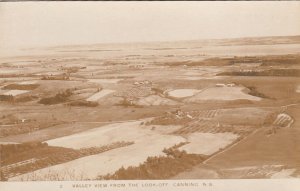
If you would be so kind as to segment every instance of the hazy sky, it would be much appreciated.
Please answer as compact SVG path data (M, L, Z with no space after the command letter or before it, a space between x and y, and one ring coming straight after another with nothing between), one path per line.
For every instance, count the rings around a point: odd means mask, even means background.
M4 48L26 47L71 44L86 44L116 42L157 41L184 40L214 38L225 38L251 36L263 36L296 35L300 35L300 2L292 1L277 1L273 2L34 2L12 3L0 3L0 51Z

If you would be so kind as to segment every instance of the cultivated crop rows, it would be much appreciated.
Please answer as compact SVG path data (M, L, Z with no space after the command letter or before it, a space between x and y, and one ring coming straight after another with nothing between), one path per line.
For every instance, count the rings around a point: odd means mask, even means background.
M192 111L190 114L195 118L213 118L219 114L220 110L204 110L202 111Z
M29 172L30 172L43 168L63 163L77 159L83 157L91 155L99 154L106 151L114 149L131 145L134 142L116 142L109 145L107 145L100 147L83 148L78 150L74 150L49 156L41 159L32 159L5 166L1 167L1 173L2 173L4 177L8 178L12 177Z
M128 90L115 93L115 96L121 97L132 98L136 98L145 97L154 93L152 91L151 88L151 87L134 87Z
M277 117L273 123L273 125L280 126L282 127L285 126L289 125L292 121L292 118L288 115L284 113L279 113Z
M245 136L250 133L254 130L254 127L250 126L235 125L231 125L221 124L218 122L205 119L200 119L190 123L184 127L180 129L173 132L175 134L183 135L186 134L197 133L195 132L204 133L218 133L231 132L237 134L239 134L241 136Z
M180 129L175 131L174 133L177 134L186 134L198 132L209 132L213 130L217 125L217 123L209 120L199 119L201 120L194 121L190 123L184 127Z

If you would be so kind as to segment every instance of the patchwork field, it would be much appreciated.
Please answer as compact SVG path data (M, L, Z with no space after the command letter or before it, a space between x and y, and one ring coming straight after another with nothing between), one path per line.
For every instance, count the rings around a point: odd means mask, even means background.
M123 44L104 44L69 46L24 50L22 55L0 58L0 154L5 157L0 158L1 181L54 180L145 179L252 178L292 178L299 177L300 171L299 155L300 151L299 111L300 57L298 37L269 37L250 40L241 39L202 41Z
M12 178L11 180L42 180L48 177L54 177L58 175L60 180L71 180L71 176L78 176L84 179L95 179L97 176L115 172L117 170L122 167L136 166L145 161L150 156L158 156L163 155L162 150L184 141L186 140L179 136L170 135L157 133L157 132L147 128L141 128L140 125L141 121L137 121L133 122L126 122L104 126L76 134L46 141L49 146L63 147L77 149L108 145L115 142L119 142L123 141L126 142L131 141L135 143L126 147L116 149L96 155L85 157L51 167L42 169L37 171ZM105 164L105 167L101 166L95 167L97 163ZM142 152L146 150L148 152ZM61 178L60 175L64 175Z

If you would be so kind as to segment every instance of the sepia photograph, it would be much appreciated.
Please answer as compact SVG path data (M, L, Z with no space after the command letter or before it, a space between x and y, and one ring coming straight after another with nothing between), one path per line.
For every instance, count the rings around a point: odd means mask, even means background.
M258 181L257 185L274 186L274 190L291 191L300 185L300 1L178 1L174 2L144 1L117 2L109 1L73 1L62 2L56 1L27 1L21 2L0 2L0 191L22 190L16 185L26 185L29 191L30 186L38 184L40 189L52 183L52 190L100 190L204 190L217 191L222 190L221 186L234 180L247 181ZM248 186L251 191L256 190Z

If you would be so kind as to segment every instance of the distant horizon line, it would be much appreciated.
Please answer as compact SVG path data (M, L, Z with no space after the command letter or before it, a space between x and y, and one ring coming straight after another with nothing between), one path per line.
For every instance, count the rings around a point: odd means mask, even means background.
M282 35L262 36L252 36L236 37L232 37L226 38L222 37L218 38L207 38L199 39L179 40L156 40L142 41L138 41L118 42L107 42L87 43L80 44L74 43L75 44L48 45L50 46L44 45L39 45L27 47L21 47L18 49L22 50L38 48L44 47L45 48L68 47L66 46L76 46L95 45L100 45L117 44L115 45L121 44L125 44L123 45L130 44L139 44L150 43L148 44L155 43L159 43L178 42L182 42L201 41L209 41L228 40L237 40L242 39L269 38L274 38L293 37L300 37L300 34L296 34L298 35Z

